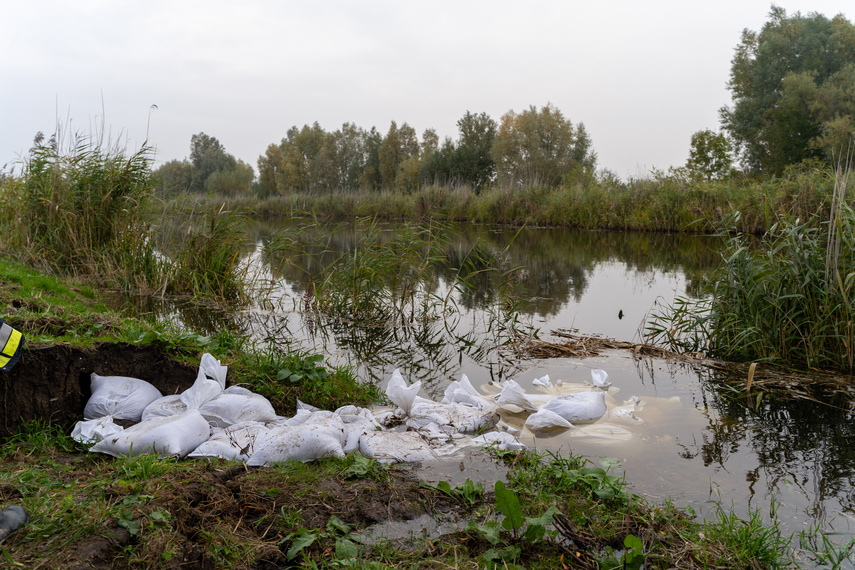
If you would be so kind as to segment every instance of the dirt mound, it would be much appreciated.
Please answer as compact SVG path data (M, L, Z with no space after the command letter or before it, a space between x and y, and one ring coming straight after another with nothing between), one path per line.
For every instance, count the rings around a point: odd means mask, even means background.
M128 376L145 380L157 387L164 395L178 393L191 386L196 376L197 368L171 359L157 345L135 345L124 343L105 343L84 349L59 344L42 348L25 349L18 364L8 373L0 373L0 397L2 401L2 420L0 424L0 437L5 437L16 432L21 424L28 421L50 419L54 422L70 428L76 421L83 419L83 409L90 396L90 374L95 372L103 376Z

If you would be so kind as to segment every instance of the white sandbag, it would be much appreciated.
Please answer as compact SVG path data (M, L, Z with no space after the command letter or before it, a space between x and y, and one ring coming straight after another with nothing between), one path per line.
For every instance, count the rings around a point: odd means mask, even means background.
M417 382L410 386L408 386L397 368L393 373L387 385L386 392L387 397L404 412L405 415L410 415L410 410L416 398L421 386L421 381Z
M474 388L466 375L462 374L460 382L454 381L449 384L445 391L443 399L441 403L456 403L470 406L481 411L486 411L494 409L495 405L485 398Z
M247 461L247 465L256 466L292 460L306 462L321 459L327 457L344 457L344 453L341 438L331 433L327 426L320 424L305 424L296 426L277 425L258 433L253 447L254 451Z
M602 391L595 392L581 392L555 397L541 407L540 410L548 410L553 412L570 422L578 422L595 420L603 416L607 409L605 398L606 393Z
M211 436L208 421L194 408L176 416L162 417L154 417L134 425L117 434L104 439L92 447L89 451L104 453L118 457L123 456L135 456L143 454L156 454L162 456L173 456L182 458L194 450Z
M107 416L102 418L76 422L70 436L77 441L82 443L86 443L94 441L100 441L105 438L120 432L125 428L114 423L112 416Z
M159 398L150 403L144 410L141 417L142 421L155 417L165 417L174 416L187 411L186 404L181 400L180 393Z
M370 410L352 405L346 405L335 410L333 415L340 417L344 423L361 423L366 421L371 423L375 428L380 427Z
M545 375L539 379L535 379L532 381L532 385L544 388L551 388L553 385L550 379L549 375Z
M208 378L201 368L196 380L192 386L179 395L182 402L186 405L187 409L197 409L209 401L223 393L223 389L218 380Z
M359 442L359 449L362 454L383 463L418 462L436 459L436 455L429 445L424 441L418 433L414 432L380 431L371 431L362 435Z
M633 396L628 400L624 401L623 405L614 407L610 410L610 414L615 417L632 421L638 423L644 423L644 420L636 414L643 408L643 403L637 396Z
M535 398L531 395L525 393L520 385L515 381L510 379L502 384L502 389L496 400L496 405L502 408L513 412L522 411L535 411L539 408L540 402L535 402Z
M300 409L298 408L294 416L290 418L281 419L277 420L277 423L283 425L290 425L292 426L301 425L307 421L312 417L313 411L306 409Z
M567 420L551 410L543 408L528 416L525 422L526 427L533 431L542 431L559 428L565 429L574 428L573 424Z
M606 371L601 369L592 369L591 373L593 385L602 388L608 389L612 384L608 379L608 375Z
M516 451L525 450L526 446L520 442L511 434L504 432L491 432L475 437L472 441L474 445L485 447L493 447L500 450L507 451Z
M254 446L258 433L268 429L264 424L257 422L243 422L224 429L215 428L213 433L209 439L201 444L187 456L192 458L211 457L216 457L228 460L233 460L246 462L254 451Z
M320 408L318 408L309 404L303 402L298 399L297 398L296 405L297 411L303 410L314 411L320 411Z
M252 393L246 394L229 389L203 404L199 409L202 414L212 426L223 428L246 421L263 422L272 422L276 420L277 416L271 403L264 396Z
M447 433L477 433L488 430L493 429L500 419L500 415L493 411L482 411L467 405L454 403L440 404L433 401L417 397L411 408L411 412L406 419L406 424L410 427L417 430L430 423L434 423Z
M207 367L200 367L197 377L192 386L180 394L165 396L151 402L144 410L141 416L142 421L155 417L166 417L178 415L190 409L199 409L205 404L219 396L223 393L223 389L218 380L209 378L205 372L215 366L209 361L214 358L207 354L209 358ZM220 370L215 370L216 374L221 374ZM203 355L203 362L207 359Z
M335 410L334 415L341 419L344 424L345 432L345 441L343 444L343 449L346 454L358 449L359 447L359 440L362 434L368 431L373 431L381 428L380 424L376 421L370 410L352 405L347 405Z
M254 395L255 392L241 386L237 385L233 385L225 389L223 393L235 394L250 395Z
M90 420L110 416L117 419L125 419L135 421L140 421L143 410L153 401L163 396L159 390L147 381L135 378L119 376L101 376L93 372L90 376L90 385L92 394L84 409L84 420Z
M219 360L215 359L210 353L204 353L200 362L200 374L201 374L217 382L220 386L221 391L225 389L227 371L228 367L221 365Z

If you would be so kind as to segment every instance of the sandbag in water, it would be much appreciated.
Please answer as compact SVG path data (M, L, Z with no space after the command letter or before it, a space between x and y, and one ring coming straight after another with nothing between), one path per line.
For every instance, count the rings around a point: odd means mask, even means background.
M414 432L380 431L372 431L362 435L359 442L359 449L362 454L383 463L412 462L421 462L436 459L437 455L418 433Z
M492 447L504 451L516 451L525 450L526 446L520 442L516 437L506 432L490 432L473 438L472 443L475 445L485 447Z
M417 396L421 386L421 382L417 382L410 386L407 385L397 368L393 373L387 385L386 392L387 397L404 412L405 415L409 415L413 404Z
M469 406L481 411L489 411L495 408L495 405L488 400L474 388L466 375L462 373L460 381L454 381L449 384L445 391L442 404L456 403Z
M525 422L525 426L534 432L541 431L545 431L555 429L565 429L574 428L573 424L555 412L548 409L541 409L536 412L529 415Z
M592 381L593 385L604 389L608 389L612 384L608 379L608 374L605 370L599 369L592 369L591 371Z
M581 392L555 397L539 408L539 410L550 410L569 422L576 422L593 421L603 416L607 409L605 401L605 392L599 391L595 392Z

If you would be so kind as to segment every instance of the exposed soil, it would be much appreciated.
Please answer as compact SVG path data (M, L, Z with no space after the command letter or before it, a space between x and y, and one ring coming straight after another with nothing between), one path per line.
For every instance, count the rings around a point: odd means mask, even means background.
M0 383L2 394L2 420L0 424L0 439L16 432L21 423L49 419L60 425L69 427L83 418L83 410L90 395L90 375L94 372L102 376L128 376L145 380L157 387L164 395L178 393L191 386L196 377L197 368L171 359L156 345L134 345L122 343L104 343L93 347L82 349L61 344L40 348L27 348L22 353L21 359L9 373L0 373Z

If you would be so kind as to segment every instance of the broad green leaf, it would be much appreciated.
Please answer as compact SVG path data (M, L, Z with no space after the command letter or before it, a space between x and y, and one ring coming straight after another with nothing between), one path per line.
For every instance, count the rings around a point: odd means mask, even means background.
M338 539L335 545L336 557L340 559L353 559L358 557L359 553L358 545L349 539Z
M514 492L506 488L505 484L501 481L497 481L495 485L495 494L497 506L500 511L505 517L502 524L505 529L517 531L524 523L524 519L518 498Z
M484 524L476 528L482 534L484 538L492 544L495 545L499 542L500 538L500 529L497 523L491 521ZM476 523L472 523L473 525Z
M296 555L309 546L318 538L318 534L305 531L297 534L296 538L292 542L291 546L286 554L287 559L289 560L293 559Z

